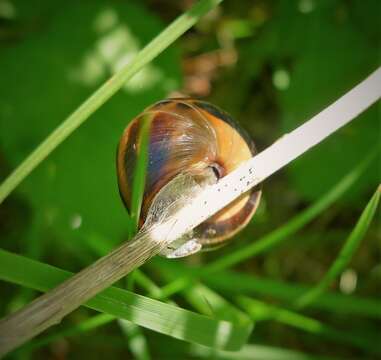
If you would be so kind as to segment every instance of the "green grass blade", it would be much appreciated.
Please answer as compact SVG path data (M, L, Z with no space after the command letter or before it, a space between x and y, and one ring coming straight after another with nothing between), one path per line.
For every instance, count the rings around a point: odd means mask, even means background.
M196 309L202 313L211 316L236 323L248 324L248 326L252 327L252 322L248 316L235 306L230 303L216 292L201 283L194 283L192 286L182 290L182 293L188 302ZM155 272L160 273L167 281L177 277L178 272L173 272L171 268L163 268L159 269L155 268Z
M376 212L380 197L381 190L381 186L379 186L362 213L355 227L347 239L337 258L336 259L320 282L296 301L296 306L300 308L308 305L315 301L334 280L345 268L349 262L364 236L370 225Z
M348 329L342 330L336 329L317 320L297 313L289 310L267 304L263 302L246 297L240 297L236 300L248 313L252 317L254 321L272 320L301 330L333 341L356 347L371 353L381 354L381 349L374 346L376 338L372 338L371 334L365 334L355 333Z
M294 284L268 279L261 278L241 273L223 271L218 274L211 275L203 279L209 285L217 289L237 293L246 294L259 295L291 303L297 300L302 294L307 292L311 288L304 285L298 284ZM358 297L351 295L346 295L339 293L324 293L310 306L314 308L336 313L364 316L371 318L381 319L381 301L377 299ZM227 284L234 284L234 289L230 286Z
M208 317L171 305L167 304L114 287L110 287L96 296L84 305L89 308L128 320L138 325L175 338L212 347L230 350L237 350L244 344L251 329L247 324L238 324ZM15 254L0 250L0 279L42 291L46 291L56 286L72 275L71 273Z
M117 322L128 344L128 348L133 355L136 360L150 360L151 358L147 340L141 328L137 325L127 320L123 319L118 319ZM136 279L137 269L127 275L129 276L124 280L126 284L125 288L132 292L134 291Z
M252 275L226 270L216 273L206 274L201 278L207 285L218 291L232 295L241 295L243 294L257 296L261 296L288 303L293 303L303 294L307 292L311 287L305 285L294 283L289 283L276 280L259 277ZM322 294L315 302L311 304L311 308L337 313L364 316L371 318L381 319L381 301L377 299L359 297L335 292L328 292ZM160 264L160 270L177 274L182 275L181 279L192 276L194 270L182 264L162 261ZM157 263L159 259L152 259L157 270Z
M337 358L319 356L307 354L292 350L269 346L253 344L247 344L239 352L234 352L215 350L197 345L192 346L190 352L194 357L218 360L294 360L337 360Z
M150 129L152 117L152 114L149 114L142 117L140 125L139 134L138 158L135 166L133 179L133 183L131 205L131 215L133 226L133 230L131 236L135 235L138 230L141 208L145 186L145 180L149 157L149 147Z
M19 348L16 352L20 351L29 350L35 349L46 345L52 342L65 337L69 337L81 334L95 329L99 327L109 323L115 319L115 317L111 315L107 314L101 314L94 316L87 320L64 329L58 332L40 339L34 340L28 344Z
M164 30L140 51L133 60L116 73L97 90L45 139L9 176L0 186L0 203L26 178L31 171L35 168L61 143L74 131L83 123L101 106L112 96L130 79L145 66L169 46L185 32L190 28L204 15L211 9L219 4L223 0L201 0L190 9L179 17Z
M121 319L118 319L118 323L122 330L126 338L130 350L136 360L147 360L152 359L150 355L147 341L140 327L136 325L129 321Z
M354 169L348 174L334 187L323 197L284 225L279 227L268 235L254 242L220 258L207 266L206 270L211 272L227 268L258 254L267 251L276 245L285 240L315 218L330 206L338 199L354 184L369 165L377 153L372 152Z
M117 320L123 330L126 334L128 339L130 338L132 344L128 344L129 348L134 354L136 358L149 359L149 352L143 349L148 349L145 338L142 333L136 330L139 327L126 320L118 319L110 314L99 314L78 324L63 329L51 335L46 336L38 340L34 340L29 344L20 348L21 351L38 348L48 344L63 337L72 337L107 324L112 321ZM140 270L136 269L133 273L135 282L148 292L151 297L157 298L162 297L160 289L155 283ZM88 243L90 250L98 256L102 256L111 250L110 245L103 236L95 236L93 242L93 237ZM176 305L174 302L166 301L169 303ZM127 276L130 277L132 273ZM135 326L133 329L131 325Z

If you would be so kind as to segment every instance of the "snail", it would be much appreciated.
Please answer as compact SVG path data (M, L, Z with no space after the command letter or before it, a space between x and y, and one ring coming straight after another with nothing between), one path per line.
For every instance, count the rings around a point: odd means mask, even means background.
M150 121L147 174L139 223L139 227L143 226L155 195L167 184L179 174L189 174L199 181L204 177L208 179L213 178L215 182L238 167L242 163L256 154L254 143L244 130L225 112L210 103L189 98L174 98L161 101L149 107L141 114L131 121L124 131L120 140L117 152L117 175L120 194L126 208L130 210L132 184L134 168L139 151L139 132L144 121ZM186 256L202 250L214 249L224 244L248 223L254 214L260 201L261 192L258 188L254 188L195 228L191 237L183 239L175 245L163 252L164 256L172 258Z

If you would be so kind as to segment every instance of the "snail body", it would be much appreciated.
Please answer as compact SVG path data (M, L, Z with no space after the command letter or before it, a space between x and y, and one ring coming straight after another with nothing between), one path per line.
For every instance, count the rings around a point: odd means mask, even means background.
M150 121L150 126L147 173L139 226L144 225L150 206L154 198L163 187L180 174L189 174L200 181L204 178L212 178L217 181L235 169L243 162L251 158L256 152L254 144L247 134L234 122L230 116L213 105L206 102L185 98L162 100L147 109L133 120L124 131L118 147L117 158L117 173L119 189L123 201L126 207L130 210L133 173L139 152L139 133L144 121ZM182 240L190 244L179 252L171 251L163 255L170 257L179 257L189 255L202 249L213 249L223 244L248 223L258 206L261 194L260 190L255 189L245 194L194 229L191 239Z

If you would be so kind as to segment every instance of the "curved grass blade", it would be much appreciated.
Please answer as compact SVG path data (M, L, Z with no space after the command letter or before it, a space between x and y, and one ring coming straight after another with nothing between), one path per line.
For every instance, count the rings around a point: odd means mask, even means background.
M235 323L245 323L249 326L253 327L252 321L247 315L216 292L201 283L194 283L192 286L182 290L182 293L187 301L196 309L202 313L222 320L231 321ZM176 277L178 273L171 271L175 268L170 269L165 267L160 269L155 270L165 277L165 279L170 280ZM161 292L161 296L166 295Z
M97 90L47 137L6 179L0 186L0 204L49 154L96 111L101 106L110 98L129 80L146 65L162 52L191 27L204 15L210 10L219 4L223 0L201 0L185 13L180 16L140 51L132 61L118 71Z
M362 213L352 232L350 234L336 259L322 279L318 284L299 298L295 304L297 308L302 308L310 304L316 300L334 280L345 268L349 262L364 236L370 225L376 212L380 197L381 191L381 184L372 197Z
M252 317L254 321L269 320L276 321L281 323L301 330L336 342L345 344L362 349L370 353L381 354L381 349L374 346L376 339L376 337L369 334L360 333L345 329L345 331L336 329L317 320L277 306L269 305L263 302L246 297L240 297L236 300L248 313Z
M270 298L288 303L293 303L303 294L307 292L311 287L305 285L285 282L227 270L223 270L216 273L207 274L201 278L206 284L215 290L233 295L241 295L243 294ZM311 304L311 308L323 310L337 313L364 316L377 319L381 319L381 301L377 299L360 297L334 292L322 293L315 302ZM181 263L168 262L160 262L160 270L172 273L182 275L181 279L187 278L192 276L194 270ZM159 269L156 265L157 259L152 259L156 269Z
M236 323L215 319L164 303L114 287L110 287L99 294L85 304L89 308L128 320L138 325L175 338L212 347L231 350L236 350L245 344L251 330L251 325L246 323ZM0 249L0 279L42 291L45 291L55 286L72 275L68 272Z

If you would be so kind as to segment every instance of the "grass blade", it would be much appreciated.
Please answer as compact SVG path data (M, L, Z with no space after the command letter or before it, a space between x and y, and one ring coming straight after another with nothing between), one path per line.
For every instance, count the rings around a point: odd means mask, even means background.
M133 182L131 205L131 215L133 227L132 235L130 233L130 237L134 236L138 230L141 208L145 186L145 180L148 163L149 151L150 127L151 126L152 114L144 115L141 121L139 131L139 135L138 158L134 169Z
M30 172L34 170L49 154L96 111L101 106L110 98L130 79L145 66L169 46L178 38L191 27L204 15L211 9L219 4L223 0L202 0L197 3L189 10L180 16L140 51L130 63L123 67L108 80L97 90L45 139L5 180L0 187L0 203L27 177Z
M289 310L274 306L246 297L239 297L237 301L249 314L253 319L254 321L269 320L275 321L327 339L359 348L371 353L381 354L381 349L374 346L376 339L367 334L354 333L347 329L345 331L336 329L317 320L297 313Z
M215 350L197 345L192 346L191 351L190 351L192 355L197 357L218 360L292 360L334 360L334 358L330 357L312 355L292 350L275 347L256 344L247 344L239 352L229 352L227 351Z
M207 285L219 291L233 295L240 295L244 294L248 295L261 296L288 303L293 303L303 294L307 292L311 287L305 285L294 283L288 283L276 280L258 277L253 275L226 270L215 273L207 274L201 278ZM370 318L381 319L381 301L377 299L358 297L335 292L323 293L315 302L311 304L312 308L338 313L365 316ZM179 263L161 261L160 266L160 271L171 272L174 274L181 274L180 279L190 278L195 270L191 268ZM157 265L158 259L152 259L156 269L159 269Z
M211 316L228 321L245 324L252 328L253 326L252 322L248 316L235 306L230 303L216 292L201 283L195 283L192 287L182 290L182 293L188 302L196 309L202 313ZM169 268L164 268L160 269L155 269L168 280L171 280L177 276L177 272L172 272L173 268L168 271Z
M64 337L69 337L81 334L95 329L99 327L109 323L115 319L115 317L111 315L107 314L100 314L95 316L94 316L89 319L84 321L80 323L64 329L58 332L40 339L34 340L30 343L26 345L19 348L16 352L20 351L29 350L35 349L41 347Z
M114 316L128 320L138 325L175 338L212 347L233 350L239 349L246 341L251 329L247 324L239 324L211 318L171 305L167 304L114 287L110 287L99 294L86 303L85 306ZM69 272L14 254L0 250L0 279L42 291L45 291L55 286L71 276Z
M122 330L125 336L128 343L128 347L136 360L147 360L151 359L148 346L147 341L141 328L133 323L129 321L122 319L118 319L118 323Z
M347 239L337 258L336 259L320 282L296 301L296 306L299 308L304 307L315 301L334 280L345 268L351 259L369 227L373 219L379 202L381 190L381 186L379 186L362 213L355 227Z

